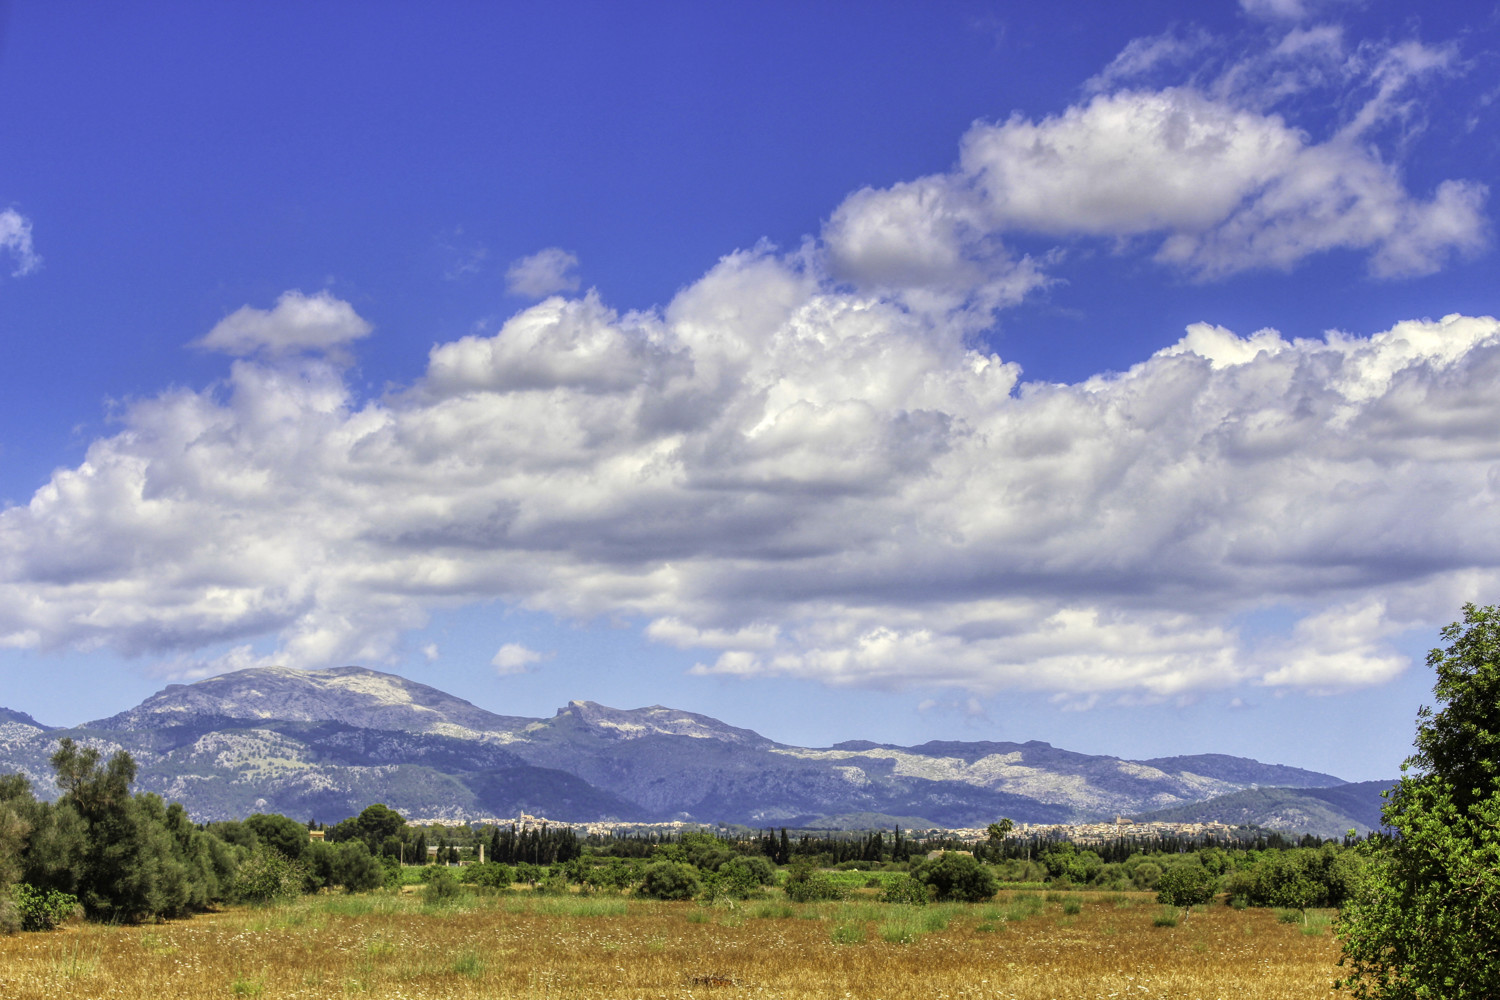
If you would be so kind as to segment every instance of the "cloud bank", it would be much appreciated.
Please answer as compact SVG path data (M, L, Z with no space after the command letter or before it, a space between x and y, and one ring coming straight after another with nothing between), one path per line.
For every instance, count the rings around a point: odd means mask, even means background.
M1367 96L1331 134L1315 139L1267 106L1304 79L1241 63L1208 80L1152 88L1141 81L1184 50L1146 40L1079 104L1051 117L974 125L951 172L852 194L807 245L786 255L767 247L731 254L660 310L619 313L596 295L546 298L487 334L434 345L419 378L379 399L359 399L338 354L372 326L332 294L286 293L269 311L246 305L195 343L235 357L222 384L134 401L77 468L60 470L23 506L0 511L0 645L99 647L167 659L224 653L221 667L273 660L299 666L387 662L434 610L492 598L566 617L631 619L654 641L704 651L698 673L811 677L831 684L1012 689L1154 697L1241 683L1323 689L1385 681L1405 665L1390 641L1500 583L1499 322L1489 317L1413 318L1371 335L1298 339L1201 323L1128 370L1069 385L1035 384L973 337L1001 309L1049 281L1048 262L1089 240L1204 280L1339 250L1363 255L1376 278L1420 274L1484 243L1483 187L1460 179L1414 195L1374 141L1415 86L1450 60L1443 50L1393 45L1355 60ZM535 298L577 288L573 256L552 248L511 268L512 289ZM1301 69L1350 56L1338 35L1283 37ZM497 671L524 670L540 654L512 645L495 654ZM1032 257L1009 246L1017 233L1056 239L1056 250ZM1247 625L1268 612L1291 620L1280 632ZM256 658L249 643L269 636L278 650Z
M1290 341L1269 330L1245 337L1205 324L1125 372L1070 385L1020 384L1015 366L965 344L950 327L881 299L837 290L800 260L762 251L731 255L658 314L615 313L594 297L548 300L517 315L496 333L434 346L425 375L397 396L359 404L337 368L312 358L235 361L225 385L134 402L118 435L94 442L82 466L61 471L24 506L0 512L0 640L14 645L105 644L127 654L169 655L276 634L281 663L382 662L435 607L494 597L565 616L635 617L657 641L709 651L699 671L743 675L782 673L842 684L951 684L982 692L1017 686L1072 692L1134 690L1160 695L1236 682L1327 687L1385 680L1402 665L1384 641L1497 582L1500 437L1500 322L1471 316L1404 322L1373 336ZM1303 611L1293 630L1267 643L1238 632L1240 616L1270 606Z

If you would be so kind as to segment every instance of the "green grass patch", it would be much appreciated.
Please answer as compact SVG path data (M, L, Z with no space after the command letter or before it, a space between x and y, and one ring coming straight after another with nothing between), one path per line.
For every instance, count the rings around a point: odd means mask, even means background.
M231 981L230 988L232 995L239 997L256 997L261 995L265 989L261 980L257 978L238 977Z
M859 923L844 923L834 927L831 934L832 941L836 944L857 944L865 941L866 933L864 925Z
M1306 916L1306 921L1302 929L1302 934L1310 936L1320 936L1330 929L1332 921L1328 914L1317 912L1309 912Z
M906 874L898 871L864 871L851 870L847 871L823 871L830 881L842 888L849 889L863 889L873 880L877 881L882 889L889 882Z
M566 896L515 895L504 897L500 905L504 912L577 918L586 917L610 917L627 915L631 908L630 901L617 897L570 895Z
M450 966L452 972L471 978L478 978L483 975L486 963L476 952L465 952L454 959Z
M1038 915L1043 911L1044 905L1042 900L1034 894L1023 893L1015 895L1003 908L1003 919L1009 922L1019 922L1029 919Z
M372 895L339 895L335 896L319 897L319 907L325 914L344 917L359 917L366 916L374 912L375 906Z

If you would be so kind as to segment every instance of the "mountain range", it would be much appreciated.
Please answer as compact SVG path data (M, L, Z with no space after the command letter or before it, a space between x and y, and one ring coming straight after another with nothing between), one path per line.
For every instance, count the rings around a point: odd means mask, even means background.
M228 819L263 810L332 823L378 800L414 819L460 821L514 817L523 812L569 822L682 820L768 826L867 826L896 822L911 827L975 827L1006 816L1019 823L1066 823L1197 808L1226 795L1238 822L1258 822L1255 803L1279 808L1300 790L1355 790L1326 796L1316 821L1368 829L1382 783L1368 791L1326 774L1214 753L1134 761L1073 752L1042 743L936 741L909 747L856 740L822 748L793 747L703 715L657 706L626 711L574 700L547 719L496 714L434 688L399 676L352 666L315 671L270 667L236 671L188 685L173 684L130 710L73 728L46 727L22 712L0 709L0 770L25 772L44 797L57 794L48 760L57 739L67 735L107 752L128 749L139 765L138 787L180 802L199 820ZM1237 802L1231 797L1271 788L1286 794Z

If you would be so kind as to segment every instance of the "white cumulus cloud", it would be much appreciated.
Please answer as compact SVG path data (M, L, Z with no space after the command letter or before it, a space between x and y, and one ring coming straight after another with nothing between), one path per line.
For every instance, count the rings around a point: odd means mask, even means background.
M577 290L580 286L576 271L580 261L575 254L556 247L549 247L513 262L506 271L507 288L513 294L529 298L541 298L557 293Z
M1341 31L1325 26L1291 31L1271 48L1222 68L1213 77L1165 86L1146 83L1213 43L1203 34L1172 34L1135 41L1087 88L1094 96L1050 117L975 124L963 138L958 166L949 172L851 195L832 215L823 233L832 275L918 308L952 309L963 302L982 312L1013 303L1047 281L1044 262L1015 254L1004 241L1024 233L1066 240L1103 239L1120 250L1146 245L1159 262L1208 280L1252 269L1290 269L1312 255L1341 250L1365 254L1371 274L1385 279L1426 273L1487 245L1486 185L1467 179L1446 179L1425 195L1406 188L1398 164L1386 157L1375 137L1410 118L1422 83L1456 70L1456 50L1412 41L1347 50ZM1276 107L1332 87L1361 98L1348 118L1319 139L1287 119Z
M203 337L193 342L194 347L244 357L260 354L274 356L307 351L320 352L334 351L371 333L373 328L348 304L325 291L309 296L297 291L289 291L281 295L273 309L265 310L246 305L227 316Z
M530 649L521 644L507 643L500 648L491 660L491 664L499 674L504 675L525 672L529 666L547 659L548 655Z
M1174 345L1122 372L1064 386L1021 383L1016 367L968 344L958 325L816 279L803 258L760 251L729 256L660 312L616 314L595 297L547 301L517 315L492 335L435 346L424 378L382 401L356 401L338 369L310 360L238 360L222 388L171 391L127 406L119 434L94 442L80 466L58 471L27 505L0 511L0 632L43 647L108 645L125 653L184 658L211 646L236 646L228 660L308 666L388 660L435 607L494 598L567 617L621 615L649 622L648 638L706 652L698 672L811 677L836 685L947 685L982 692L1011 688L1166 697L1232 683L1331 688L1386 679L1403 662L1389 641L1500 583L1500 535L1495 528L1500 321L1480 316L1408 321L1376 334L1302 340L1196 324ZM1302 623L1273 638L1241 635L1241 616L1268 608L1288 610ZM538 654L514 644L496 654L497 670L523 670ZM275 653L251 658L247 640L274 636Z

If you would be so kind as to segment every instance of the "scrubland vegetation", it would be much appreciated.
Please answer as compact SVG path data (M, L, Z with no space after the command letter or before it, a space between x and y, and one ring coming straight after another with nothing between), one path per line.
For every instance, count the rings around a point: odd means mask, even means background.
M1154 925L1162 909L1150 893L1061 892L1003 891L988 904L880 904L867 889L844 901L798 904L777 895L731 903L665 902L603 894L536 895L532 890L467 888L441 901L414 887L401 892L311 896L269 906L241 907L158 925L116 926L76 923L59 932L0 938L0 995L17 999L74 997L156 998L365 996L390 998L507 997L649 998L726 997L992 998L1233 997L1249 1000L1327 996L1338 952L1325 923L1281 922L1272 910L1206 906L1170 928Z

